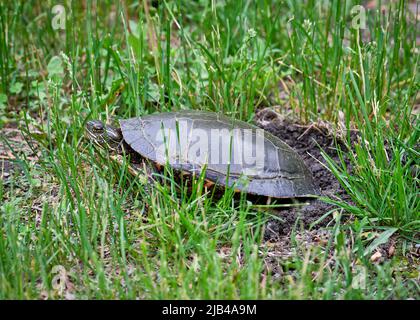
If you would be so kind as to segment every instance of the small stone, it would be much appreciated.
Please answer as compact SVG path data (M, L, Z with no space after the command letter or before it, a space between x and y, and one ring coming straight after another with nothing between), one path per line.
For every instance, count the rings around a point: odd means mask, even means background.
M395 246L393 245L391 245L388 250L388 256L391 257L394 255L395 251Z
M371 256L370 261L374 263L379 262L379 261L382 257L382 256L381 252L378 251L376 252Z

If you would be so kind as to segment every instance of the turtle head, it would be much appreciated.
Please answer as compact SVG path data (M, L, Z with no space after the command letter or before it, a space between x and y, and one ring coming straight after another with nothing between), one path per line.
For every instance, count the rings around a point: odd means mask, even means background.
M88 121L86 125L86 129L87 137L92 141L98 145L111 151L117 151L117 152L121 151L123 141L123 137L121 131L117 128L107 125L102 122L98 120L91 120L93 121Z

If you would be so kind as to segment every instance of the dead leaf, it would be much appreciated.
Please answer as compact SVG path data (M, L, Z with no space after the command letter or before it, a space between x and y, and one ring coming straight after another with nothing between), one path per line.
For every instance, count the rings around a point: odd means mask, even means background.
M40 293L40 299L43 300L48 300L48 292L46 290L42 290Z
M65 300L74 300L76 299L75 295L69 292L66 292L65 295Z

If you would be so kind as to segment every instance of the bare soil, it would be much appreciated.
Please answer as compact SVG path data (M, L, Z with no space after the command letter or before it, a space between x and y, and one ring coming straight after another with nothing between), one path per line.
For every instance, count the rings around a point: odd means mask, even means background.
M257 112L255 120L258 125L281 139L294 149L301 157L312 173L316 184L318 185L321 191L322 195L332 197L349 200L348 195L334 176L329 170L321 153L321 149L325 151L334 161L339 162L337 150L337 144L345 151L344 145L335 136L329 126L324 123L320 124L304 125L293 119L283 117L270 109L266 108ZM277 219L273 219L268 223L265 236L266 240L279 240L282 236L290 234L298 219L305 229L320 218L329 211L333 210L335 207L319 200L310 199L306 201L307 205L302 205L276 210L276 212L283 222ZM316 228L324 226L332 220L332 214L314 227ZM352 140L356 140L356 132L351 133ZM346 164L350 169L350 163Z

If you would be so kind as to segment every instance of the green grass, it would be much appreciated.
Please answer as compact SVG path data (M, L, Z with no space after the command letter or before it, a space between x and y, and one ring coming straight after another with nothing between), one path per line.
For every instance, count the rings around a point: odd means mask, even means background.
M366 30L353 29L351 11L356 1L272 1L193 1L163 2L156 8L145 2L86 1L85 8L75 1L65 3L67 18L65 30L53 30L52 23L54 1L22 1L0 4L0 120L2 148L22 170L3 180L0 191L0 299L136 298L286 299L419 299L419 260L411 253L419 238L418 150L419 124L415 108L419 102L418 45L418 23L405 0L387 5L384 15L373 9L367 13ZM350 147L350 129L358 130L359 138L351 149L341 149L342 162L336 163L324 154L329 167L351 197L351 203L332 197L324 200L338 205L332 222L326 227L327 241L308 246L299 219L290 238L290 256L280 256L281 245L265 241L263 236L268 219L282 219L243 198L234 201L231 189L220 200L207 193L200 178L195 181L191 191L176 185L169 170L164 180L146 191L144 182L128 173L127 163L115 164L105 151L97 151L84 137L84 125L89 118L113 122L117 119L170 110L201 109L216 111L250 122L259 106L268 106L309 123L319 120L330 121ZM370 260L380 246L395 240L396 254L380 263ZM288 100L283 104L279 81L290 78ZM15 125L24 139L17 144L7 135ZM60 288L57 278L67 285Z

